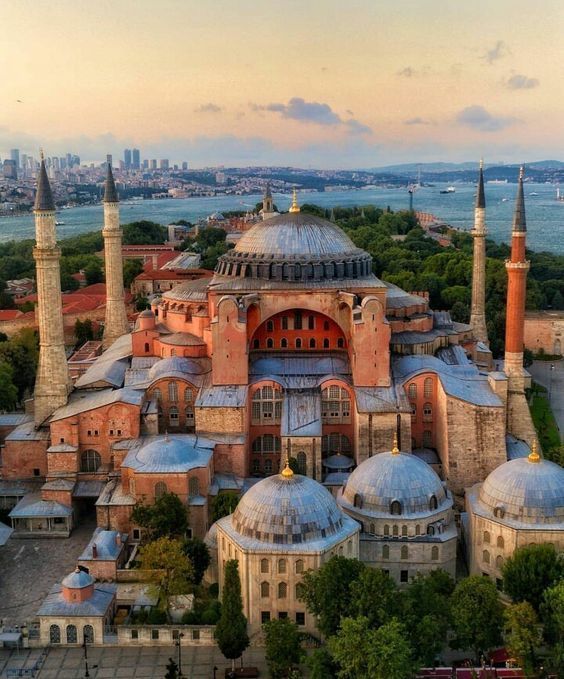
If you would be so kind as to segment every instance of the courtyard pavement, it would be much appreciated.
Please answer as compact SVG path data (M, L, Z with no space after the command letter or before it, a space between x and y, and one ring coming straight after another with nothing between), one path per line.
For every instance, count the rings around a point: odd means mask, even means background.
M152 678L159 679L165 676L167 662L170 657L177 659L177 649L173 647L106 647L88 647L89 675L91 679ZM210 679L214 677L213 666L218 668L216 675L217 679L224 679L224 670L230 667L230 662L225 659L216 647L182 647L182 674L187 679ZM82 648L62 648L51 648L42 668L36 676L39 679L79 679L85 676L85 666ZM30 667L40 654L40 650L13 652L8 659L7 652L0 650L0 677L4 679L6 668ZM258 666L261 677L268 677L263 648L250 648L243 656L245 666Z
M33 618L41 602L49 592L50 588L75 568L77 560L90 538L95 528L94 522L88 522L74 529L69 538L42 538L20 539L11 537L4 547L0 547L0 618L8 628L19 625Z
M564 435L564 359L552 362L546 361L534 361L532 365L526 369L531 373L534 380L549 390L551 407L558 425L560 431L561 439ZM553 370L550 369L551 365L555 366Z

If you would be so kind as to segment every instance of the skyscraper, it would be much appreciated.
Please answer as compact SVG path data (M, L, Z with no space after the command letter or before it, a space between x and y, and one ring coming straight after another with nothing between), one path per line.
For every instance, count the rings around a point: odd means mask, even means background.
M20 167L20 153L19 149L11 149L10 154L10 156L11 160L15 161L16 165L16 168L19 169Z
M113 165L113 161L112 154L107 154L106 157L106 166L108 166L111 168Z
M125 149L124 152L124 163L125 169L129 169L131 168L132 158L132 154L130 149Z
M156 159L152 159L151 161L150 168L152 170L156 170L157 168L157 161Z
M160 169L165 171L169 169L169 160L167 159L161 159L160 162Z
M139 149L134 148L132 151L132 165L133 169L140 169L140 153Z

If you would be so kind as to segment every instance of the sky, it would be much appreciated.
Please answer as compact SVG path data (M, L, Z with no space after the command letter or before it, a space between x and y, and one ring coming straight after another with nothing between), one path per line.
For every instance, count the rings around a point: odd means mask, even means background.
M0 157L5 158L13 146L36 156L41 146L47 155L78 153L83 161L101 161L108 152L121 159L124 147L140 147L142 158L167 158L197 167L223 165L288 165L317 168L366 168L404 162L457 161L518 162L554 158L564 161L564 2L558 0L317 0L4 0L0 1Z

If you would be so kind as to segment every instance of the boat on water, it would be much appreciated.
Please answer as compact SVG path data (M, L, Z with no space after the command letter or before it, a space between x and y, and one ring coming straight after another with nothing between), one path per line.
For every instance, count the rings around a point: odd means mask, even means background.
M486 181L487 184L507 184L509 180L505 179L491 179Z
M556 201L563 203L564 203L564 194L561 193L559 187L557 187L556 192Z
M446 189L440 190L440 193L443 194L447 194L454 193L456 192L456 188L453 186L448 186Z
M63 221L56 221L55 224L57 226L65 225L65 222Z
M540 195L536 192L532 192L528 195L531 196L537 196Z

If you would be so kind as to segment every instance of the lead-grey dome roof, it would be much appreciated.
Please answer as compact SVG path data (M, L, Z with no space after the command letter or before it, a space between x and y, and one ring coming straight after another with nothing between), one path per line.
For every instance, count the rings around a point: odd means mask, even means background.
M377 454L361 463L351 474L339 499L340 504L347 508L354 508L356 512L369 515L385 515L390 516L392 503L397 500L401 505L401 516L429 514L435 511L444 511L452 502L448 497L439 477L427 463L412 454L385 452ZM436 509L430 507L433 495L436 499Z
M542 459L538 462L532 462L527 458L519 458L504 463L490 473L482 485L479 495L480 503L493 513L496 508L501 508L504 518L526 523L557 524L564 524L564 468L552 462Z
M183 357L170 357L159 360L149 369L149 380L152 382L165 377L185 377L189 375L197 375L201 374L206 370L198 363L191 359Z
M213 452L208 448L198 447L197 440L193 435L166 435L157 437L155 439L130 450L122 464L123 467L134 469L138 473L175 473L186 472L196 468L207 467Z
M240 238L235 248L220 258L216 270L219 275L253 278L296 281L371 277L371 258L369 254L354 245L350 238L336 225L322 218L306 213L295 212L278 215L254 226Z
M244 494L231 518L233 529L242 536L276 544L301 544L329 537L339 532L343 525L343 515L330 492L316 481L307 477L295 474L288 478L279 473L257 483Z
M94 578L83 570L78 568L76 570L69 574L63 579L62 584L65 587L71 589L81 589L89 586L94 583Z

